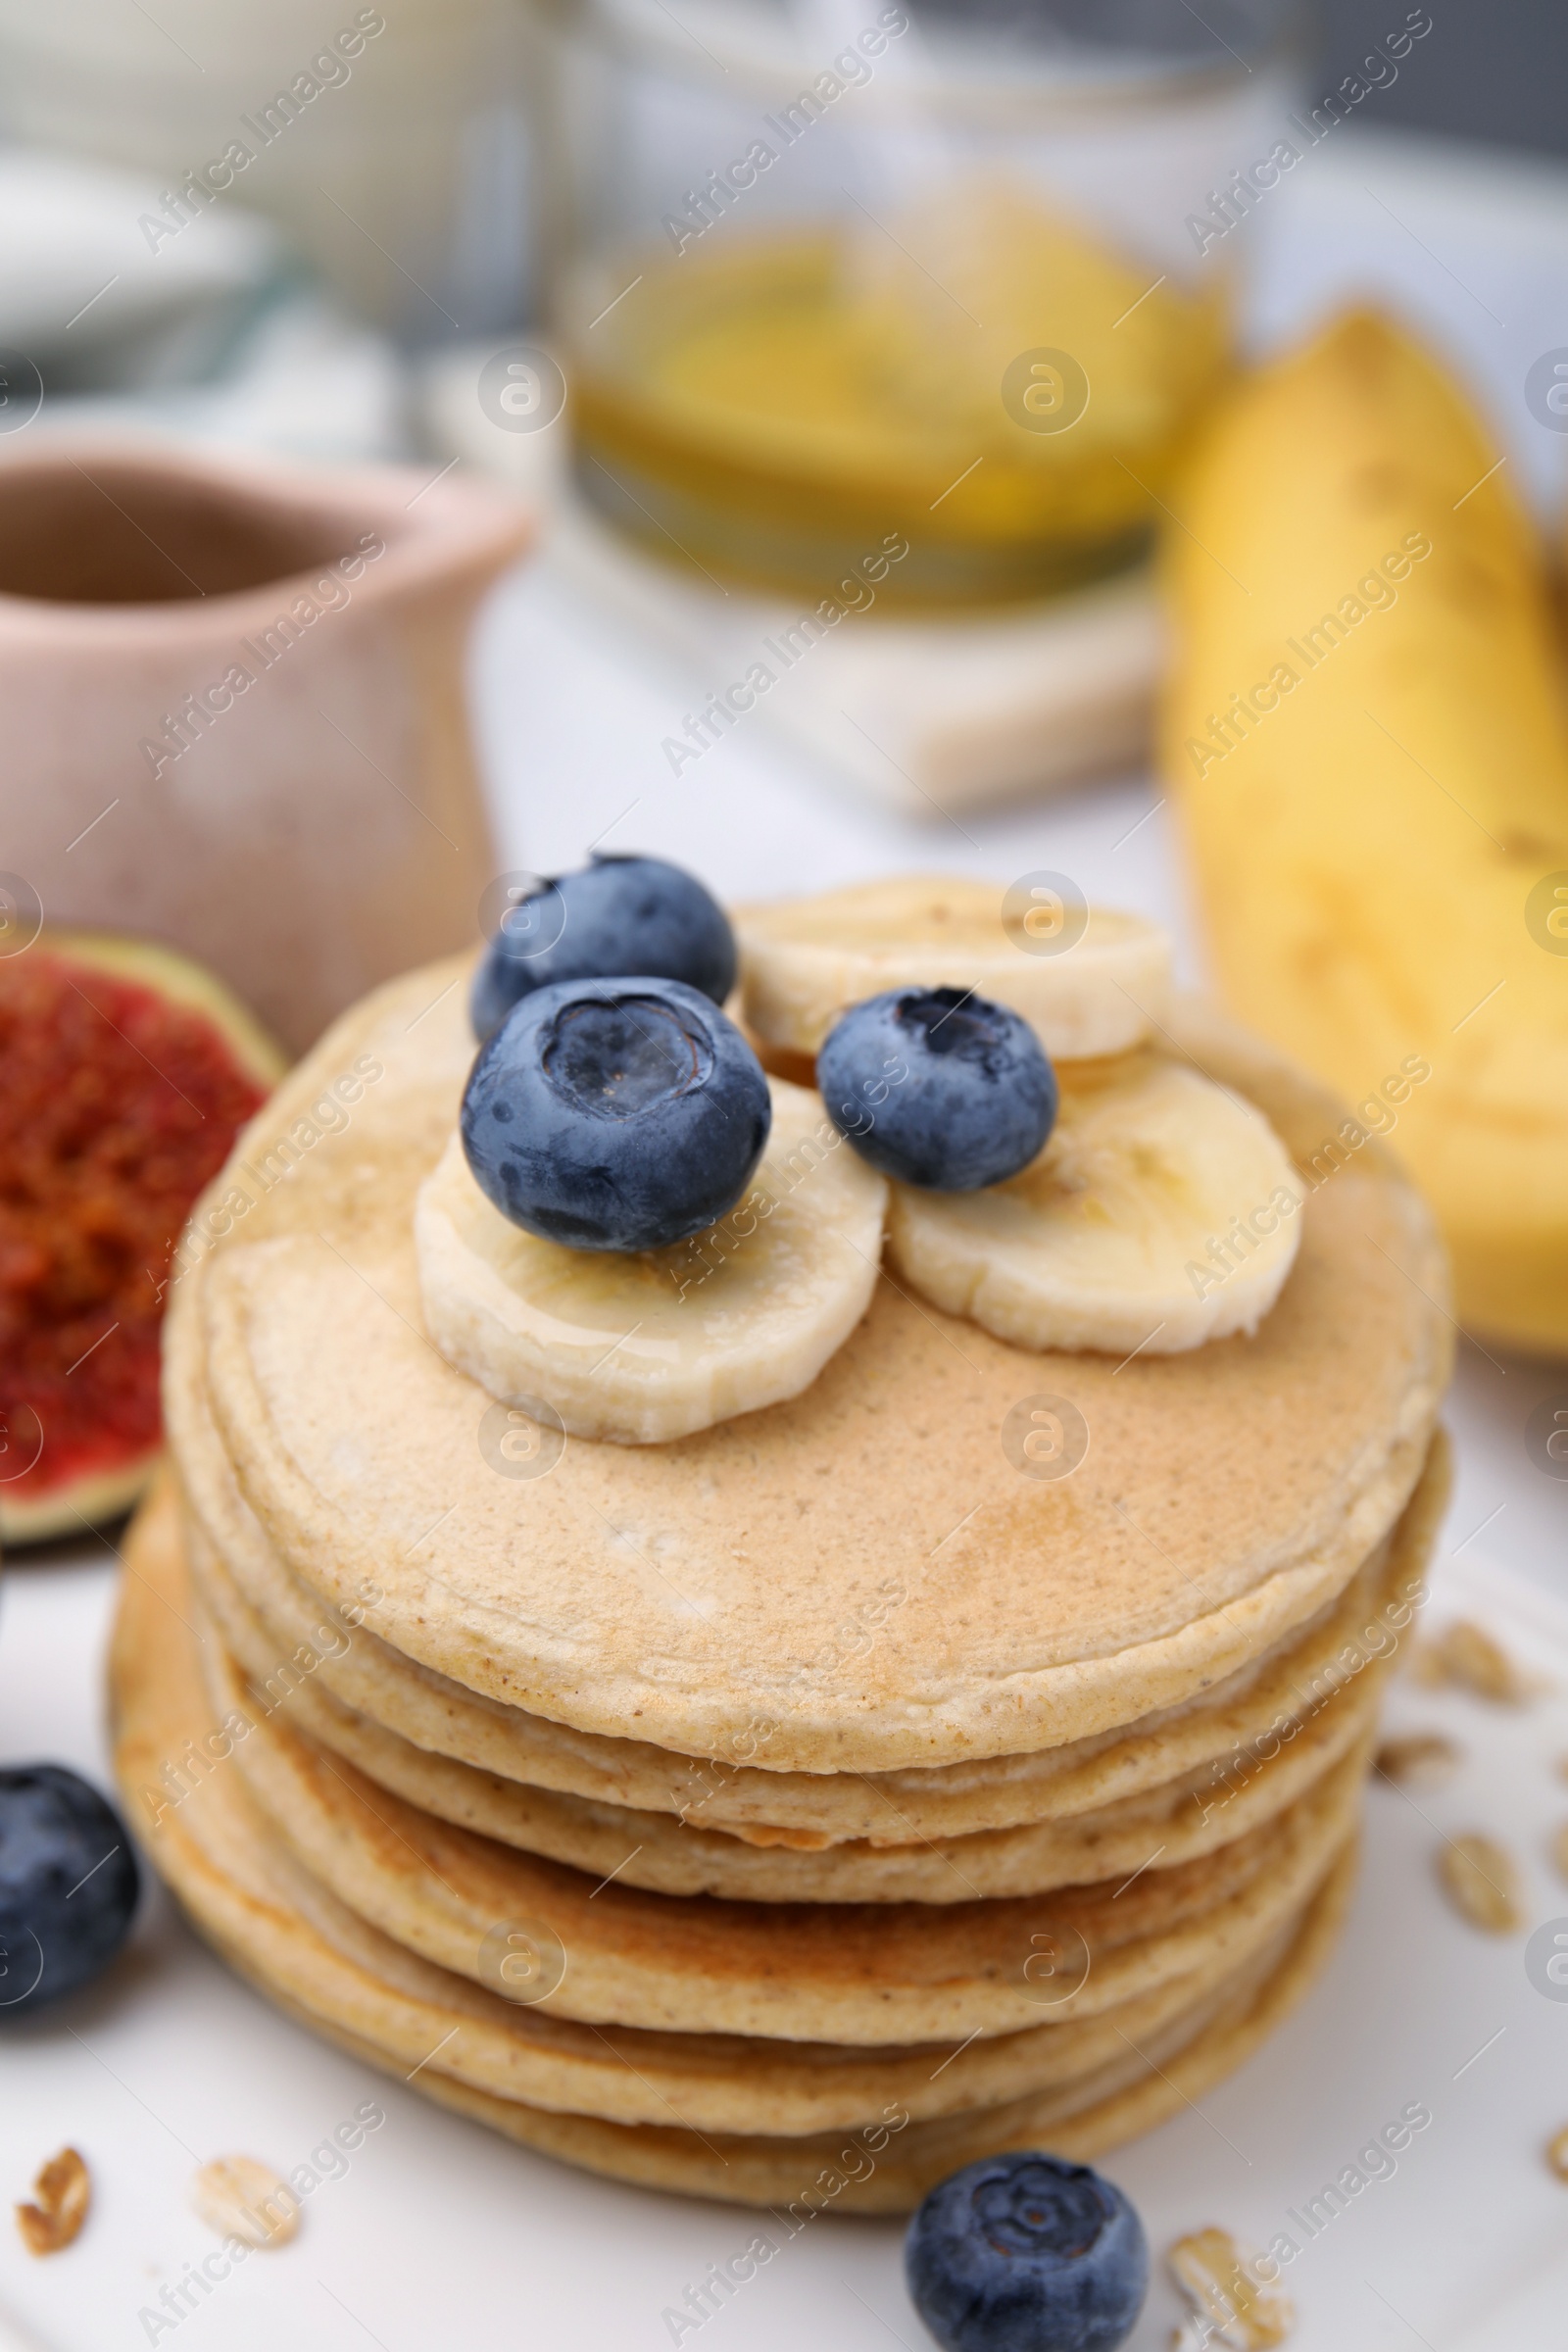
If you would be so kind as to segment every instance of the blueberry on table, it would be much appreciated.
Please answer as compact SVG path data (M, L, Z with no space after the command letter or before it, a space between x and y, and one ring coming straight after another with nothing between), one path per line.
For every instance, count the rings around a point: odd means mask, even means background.
M932 2189L914 2215L906 2239L906 2274L910 2295L926 2327L945 2352L1114 2352L1135 2326L1148 2290L1150 2263L1146 2234L1136 2211L1122 2192L1092 2170L1040 2152L983 2158Z
M963 990L906 986L865 1000L847 1010L826 1038L817 1056L816 1079L829 1116L862 1156L889 1178L938 1192L968 1192L1001 1182L1028 1164L1044 1147L1054 1123L1058 1102L1054 1071L1031 1025L1009 1008Z
M115 1958L129 1929L139 1890L139 1875L128 1836L117 1813L92 1786L65 1767L41 1764L0 1770L0 2023L41 2007L90 1982Z
M537 891L511 906L475 976L470 997L470 1022L481 1045L493 1034L514 1004L529 994L563 981L655 975L682 982L721 1004L735 985L736 954L731 928L721 907L696 878L671 863L649 857L595 854L586 867L553 880L541 878Z
M772 1118L767 1078L742 1035L706 995L675 980L634 975L619 981L565 981L524 997L479 1053L464 1098L460 1126L468 1165L479 1187L509 1220L541 1237L578 1250L629 1252L668 1246L712 1224L739 1201L766 1144Z

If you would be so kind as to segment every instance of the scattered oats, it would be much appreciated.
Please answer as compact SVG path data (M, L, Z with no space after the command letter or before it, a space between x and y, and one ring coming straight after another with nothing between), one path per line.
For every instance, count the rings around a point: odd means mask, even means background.
M1558 2179L1568 2180L1568 2127L1564 2127L1547 2144L1545 2154L1548 2167Z
M1374 1768L1388 1780L1403 1788L1436 1788L1448 1780L1462 1759L1462 1751L1455 1741L1437 1734L1415 1734L1389 1739L1378 1748Z
M1172 2352L1201 2352L1215 2343L1230 2348L1230 2352L1261 2352L1285 2342L1295 2323L1295 2306L1276 2283L1264 2283L1254 2275L1259 2257L1244 2257L1230 2233L1214 2226L1178 2240L1168 2254L1169 2267L1195 2314L1173 2337Z
M190 2193L195 2212L221 2237L235 2236L254 2249L275 2248L292 2240L298 2229L300 2201L295 2192L260 2161L246 2157L226 2157L210 2162L193 2176Z
M1467 1920L1487 1933L1501 1935L1515 1933L1522 1924L1519 1873L1510 1855L1496 1841L1478 1834L1468 1834L1446 1843L1438 1857L1439 1874L1450 1900Z
M1456 1620L1417 1650L1413 1668L1415 1679L1429 1687L1451 1684L1496 1704L1516 1706L1526 1703L1543 1686L1524 1673L1491 1634L1470 1620Z
M1411 1681L1424 1689L1437 1689L1447 1684L1449 1677L1446 1658L1440 1644L1427 1639L1416 1642L1408 1654L1406 1672Z
M52 2254L70 2245L79 2233L87 2215L90 2198L90 2179L85 2162L76 2150L67 2146L41 2167L32 2184L35 2203L19 2204L15 2209L18 2228L28 2252L36 2257Z

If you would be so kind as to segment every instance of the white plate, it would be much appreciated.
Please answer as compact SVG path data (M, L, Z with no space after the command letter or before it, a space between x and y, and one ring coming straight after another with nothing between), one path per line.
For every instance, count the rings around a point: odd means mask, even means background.
M929 2352L902 2284L898 2224L818 2220L698 2329L674 2330L662 2315L767 2223L745 2212L606 2185L519 2150L367 2072L285 2021L207 1954L155 1891L126 1961L98 1990L0 2038L0 2207L24 2193L38 2163L70 2139L93 2168L95 2209L79 2243L53 2260L32 2262L0 2212L0 2352L124 2352L153 2340L188 2352L667 2352L674 2339L701 2352ZM1568 2188L1545 2170L1542 2144L1568 2120L1568 2010L1531 1989L1521 1937L1490 1939L1455 1918L1437 1889L1432 1861L1442 1836L1480 1827L1511 1843L1528 1872L1530 1926L1568 1915L1547 1848L1568 1805L1554 1760L1568 1749L1568 1610L1518 1574L1480 1562L1482 1546L1545 1582L1568 1560L1568 1487L1531 1466L1523 1427L1538 1396L1568 1389L1568 1378L1465 1350L1452 1417L1460 1473L1448 1537L1464 1556L1438 1576L1432 1612L1483 1616L1558 1689L1517 1716L1454 1695L1396 1690L1394 1718L1451 1731L1468 1752L1457 1781L1433 1797L1373 1790L1365 1870L1348 1935L1326 1978L1273 2043L1195 2111L1105 2164L1138 2202L1157 2254L1179 2233L1214 2221L1263 2244L1409 2102L1430 2106L1433 2125L1311 2241L1287 2274L1299 2313L1296 2352L1541 2352L1563 2341L1568 2298ZM760 731L738 731L674 784L659 748L701 682L607 631L543 571L509 584L487 620L480 656L481 721L506 857L559 869L595 839L683 858L732 898L828 886L901 867L946 867L1006 879L1042 867L1070 871L1091 898L1143 908L1174 924L1185 977L1198 977L1166 810L1133 781L1031 810L918 825L842 800L830 780ZM108 1765L98 1718L112 1572L84 1546L77 1563L8 1569L0 1587L0 1756L69 1760L102 1780ZM168 2331L138 2318L216 2242L185 2203L190 2172L215 2155L243 2152L289 2172L369 2098L388 2116L338 2178L313 2191L293 2246L253 2260ZM1180 2306L1161 2274L1132 2347L1165 2346Z
M87 2156L96 2192L90 2224L74 2250L40 2263L0 2226L0 2297L30 2352L101 2352L151 2341L238 2352L344 2352L361 2343L400 2352L517 2342L557 2352L652 2352L676 2342L713 2352L925 2345L901 2284L899 2225L821 2218L789 2242L769 2217L606 2184L516 2149L352 2063L273 2012L207 1953L156 1893L127 1961L97 1990L0 2038L0 2194L23 2195L36 2164L69 2139ZM1457 1920L1437 1888L1433 1858L1443 1836L1480 1827L1509 1843L1526 1869L1531 1925L1568 1914L1548 1841L1568 1814L1568 1611L1519 1577L1468 1557L1437 1572L1429 1622L1461 1612L1482 1619L1555 1689L1518 1712L1396 1683L1390 1713L1398 1728L1440 1726L1463 1743L1466 1764L1438 1794L1372 1791L1365 1871L1347 1941L1302 2010L1247 2069L1176 2123L1105 2162L1139 2206L1156 2251L1184 2230L1217 2221L1259 2246L1284 2230L1303 2245L1288 2279L1298 2308L1298 2352L1371 2352L1425 2343L1434 2352L1499 2352L1559 2341L1568 2288L1568 2187L1547 2173L1541 2147L1568 2119L1568 2013L1526 1981L1523 1937L1490 1938ZM57 1563L7 1572L0 1658L0 1725L8 1757L52 1754L104 1776L94 1693L111 1594L110 1567ZM252 2153L288 2173L369 2099L388 2120L311 2196L294 2245L252 2260L167 2331L138 2318L215 2243L185 2203L194 2166L221 2153ZM1389 2179L1374 2180L1311 2240L1294 2218L1412 2102L1432 2111ZM700 2328L675 2328L663 2315L762 2228L781 2251ZM1161 2278L1132 2344L1142 2352L1166 2343L1178 2303Z

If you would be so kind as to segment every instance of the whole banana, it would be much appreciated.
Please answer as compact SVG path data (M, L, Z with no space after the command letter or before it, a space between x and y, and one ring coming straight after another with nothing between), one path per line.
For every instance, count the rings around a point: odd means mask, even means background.
M1372 1133L1388 1133L1435 1204L1452 1251L1460 1314L1477 1330L1530 1349L1568 1348L1568 712L1542 555L1498 456L1457 385L1433 358L1383 318L1355 314L1239 385L1212 425L1180 491L1168 566L1177 647L1162 717L1162 762L1183 816L1220 983L1239 1013L1338 1088L1356 1113L1323 1147L1334 1177Z

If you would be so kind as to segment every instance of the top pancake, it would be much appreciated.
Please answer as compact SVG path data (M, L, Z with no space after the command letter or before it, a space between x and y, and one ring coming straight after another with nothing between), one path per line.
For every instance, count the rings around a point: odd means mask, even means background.
M472 1054L460 963L410 974L354 1008L284 1084L198 1209L172 1314L201 1317L214 1417L246 1497L287 1564L341 1606L364 1605L383 1640L473 1690L579 1729L782 1771L877 1771L1051 1747L1180 1703L1243 1665L1340 1591L1398 1514L1420 1469L1450 1352L1441 1254L1425 1210L1372 1142L1306 1200L1298 1266L1260 1331L1165 1359L1030 1354L880 1285L864 1322L803 1396L664 1446L627 1447L570 1440L547 1476L502 1476L480 1448L487 1395L445 1363L423 1333L411 1228L414 1195L449 1137ZM1334 1101L1206 1013L1177 1015L1181 1051L1262 1106L1298 1158L1317 1151L1344 1115ZM1037 1481L1014 1470L1001 1434L1010 1408L1037 1396L1069 1398L1088 1424L1089 1453L1069 1478ZM362 1086L346 1111L331 1083L358 1065Z

